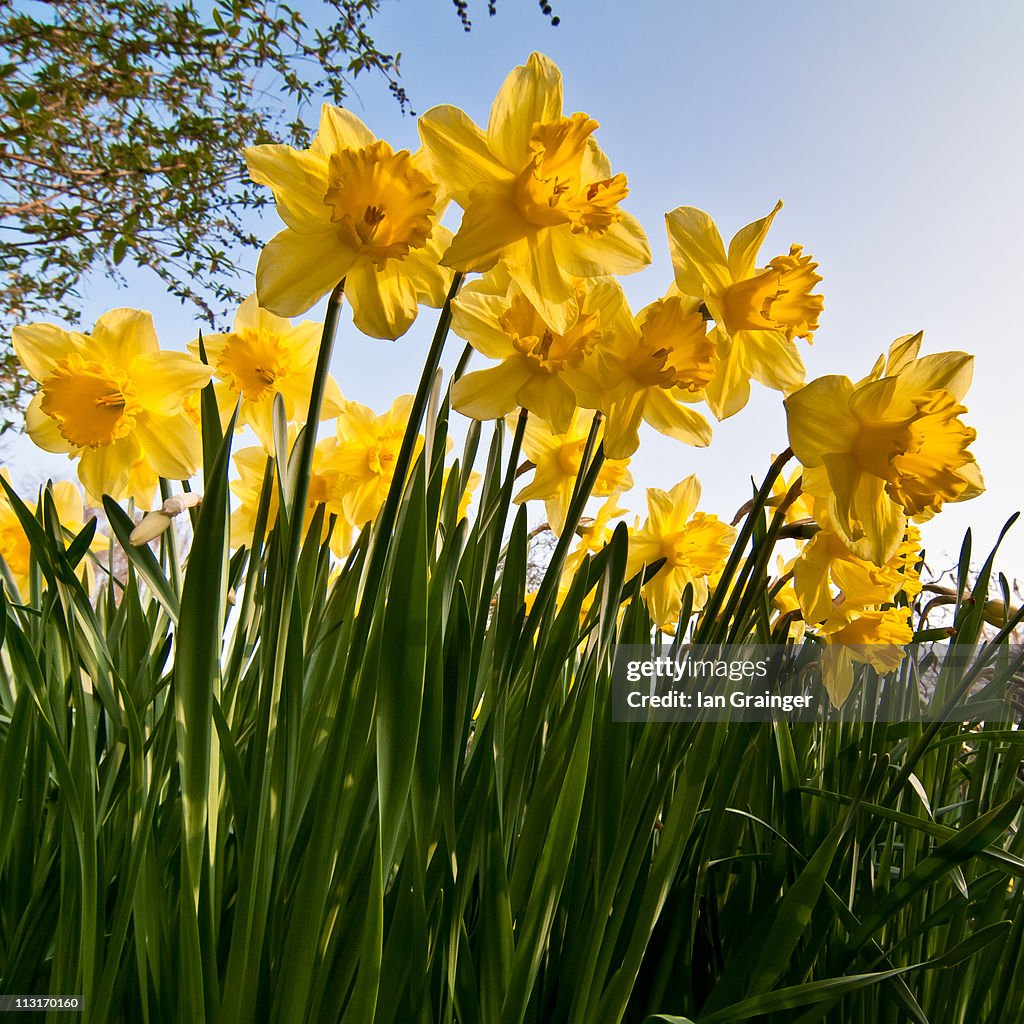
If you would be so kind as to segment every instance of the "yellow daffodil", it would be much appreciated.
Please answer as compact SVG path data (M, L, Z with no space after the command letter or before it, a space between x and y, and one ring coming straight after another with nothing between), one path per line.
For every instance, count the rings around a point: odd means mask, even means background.
M632 575L643 567L664 558L666 562L642 590L654 624L663 631L674 633L681 608L683 591L688 583L693 585L693 609L702 608L708 597L708 577L721 570L730 552L737 531L711 515L696 511L700 496L700 483L692 474L668 491L650 487L647 492L649 514L644 524L631 531L627 575Z
M231 546L238 547L252 543L268 455L262 447L256 446L240 450L232 456L239 476L229 486L239 503L231 513ZM307 533L317 506L325 503L327 507L323 523L322 543L330 526L330 515L336 516L330 540L331 549L336 556L343 557L350 552L352 544L352 526L344 517L336 493L336 476L324 468L325 461L333 449L333 438L318 443L315 447L303 531ZM278 488L272 484L269 499L267 529L271 528L277 519L279 505Z
M552 330L504 268L498 267L484 278L465 287L453 305L452 329L486 357L501 360L500 365L467 373L453 384L452 406L469 417L482 420L500 418L519 406L542 417L559 432L566 431L579 401L574 389L582 363L602 344L618 319L625 301L620 287L610 279L577 282L575 290L578 318L563 334Z
M537 52L508 76L493 102L486 131L479 128L462 110L452 106L434 107L420 119L420 136L435 173L465 212L460 229L442 262L458 270L487 272L500 261L553 332L564 335L577 317L574 279L635 272L650 263L649 245L638 221L619 207L628 191L624 174L612 175L609 162L592 137L599 124L582 112L563 116L562 75L554 63Z
M782 202L778 203L771 214L740 229L730 243L728 254L714 221L704 212L692 207L680 207L666 216L676 282L682 292L703 302L715 324L716 352L713 377L705 392L710 409L719 420L729 417L748 404L750 378L787 395L804 383L805 369L793 338L812 339L824 301L812 291L821 279L811 256L804 256L801 246L793 245L788 255L776 256L765 267L757 268L757 254Z
M904 647L913 639L913 630L910 623L910 609L905 607L890 607L885 609L865 611L849 622L838 619L832 629L825 628L825 645L821 659L823 681L832 703L838 706L845 702L853 688L853 664L869 664L877 673L886 674L895 671L905 654Z
M99 502L105 493L118 500L126 496L133 467L141 459L164 478L185 479L196 473L201 459L200 429L184 405L210 378L210 369L186 353L160 351L150 313L117 308L99 318L90 336L44 323L13 328L13 343L20 360L41 388L26 410L26 429L39 448L79 458L78 474L90 497Z
M337 476L333 490L334 500L338 502L345 519L357 528L374 519L385 500L393 478L397 459L408 423L414 397L407 395L395 399L387 413L378 416L372 409L358 403L347 401L337 420L337 439L331 439L325 453L323 471ZM416 451L423 445L421 436Z
M203 344L216 378L215 388L222 425L226 426L240 398L238 428L250 425L269 454L274 452L272 408L275 394L282 395L287 420L304 419L307 412L322 331L322 324L306 321L293 326L290 321L261 308L255 295L246 299L236 312L232 333L204 336ZM342 396L336 381L329 375L320 416L321 420L334 418L342 406ZM189 350L199 356L198 340L189 344Z
M580 539L576 546L567 556L563 575L571 580L586 557L597 553L610 541L615 528L612 521L628 513L617 504L618 492L611 494L602 504L594 517L582 517L575 531Z
M31 545L18 517L4 492L0 489L0 554L7 566L19 593L11 596L17 599L27 599L29 595L29 581L31 562ZM77 535L86 525L82 492L72 481L58 481L50 485L55 509L61 525L73 535ZM88 557L79 562L80 576L87 587L91 587L92 569ZM92 546L97 549L106 548L108 538L97 535ZM0 472L9 483L11 478L5 466ZM36 504L25 502L29 511L35 514Z
M917 565L920 559L920 530L911 526L892 559L880 566L852 554L837 534L827 529L820 530L803 548L793 564L794 586L804 620L811 624L824 622L836 613L838 601L845 619L850 620L861 610L892 603L899 592L910 598L920 592L921 586Z
M379 141L351 111L324 104L317 134L308 150L298 151L286 145L260 145L244 151L252 180L271 187L285 228L265 246L257 266L257 292L260 304L282 318L301 314L344 279L356 326L371 337L395 339L405 333L417 315L418 304L443 305L452 274L437 264L452 235L437 223L442 207L437 183L429 174L420 153L393 150L387 142Z
M624 302L606 331L607 343L599 347L574 380L576 392L584 404L606 413L605 452L612 458L630 457L639 447L639 423L645 421L661 433L699 448L710 444L711 429L705 418L688 406L704 397L704 389L712 378L715 347L696 299L685 297L674 291L643 308L634 319Z
M920 522L935 514L944 502L966 500L980 493L984 486L973 455L967 450L976 433L959 418L967 410L961 403L971 381L973 358L963 352L950 352L918 357L922 334L898 339L890 349L888 360L879 360L869 376L855 384L842 375L818 378L786 399L790 444L799 461L811 470L804 473L805 489L823 503L830 524L853 553L880 566L894 555L903 537L908 516Z
M523 452L535 467L533 479L514 497L517 504L532 500L543 500L549 525L556 534L562 533L595 413L591 412L582 414L576 412L571 418L568 429L561 433L555 433L543 422L535 418L528 418L523 440ZM592 493L596 497L620 493L633 487L633 479L628 470L628 460L606 460L600 468Z

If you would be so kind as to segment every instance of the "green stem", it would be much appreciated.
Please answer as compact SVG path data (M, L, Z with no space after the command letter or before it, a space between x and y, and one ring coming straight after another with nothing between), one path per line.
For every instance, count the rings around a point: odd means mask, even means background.
M388 493L373 535L365 579L375 588L382 577L406 480L412 463L420 430L436 371L439 365L452 318L451 305L462 283L463 273L456 272L441 312L410 412L409 420ZM350 651L363 652L369 635L374 598L364 593L363 605L367 613L357 616ZM347 667L348 678L352 679L361 661L360 657L350 658Z
M289 510L290 527L285 565L286 571L290 577L298 561L304 522L320 415L329 375L329 369L340 312L343 303L345 282L344 278L333 290L328 302L304 429L302 434L299 460L296 469L294 488Z

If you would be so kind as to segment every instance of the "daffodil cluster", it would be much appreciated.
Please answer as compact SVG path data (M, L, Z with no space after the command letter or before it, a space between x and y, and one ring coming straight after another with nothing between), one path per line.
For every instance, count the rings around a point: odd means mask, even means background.
M711 443L710 418L721 421L745 408L752 380L783 395L790 446L803 470L777 486L771 504L783 503L796 551L781 561L773 597L779 616L824 644L833 700L846 698L856 661L889 669L913 634L909 604L920 588L920 523L984 489L963 415L973 360L962 351L921 356L921 334L900 337L862 380L827 375L807 383L801 342L812 342L824 307L818 263L798 242L762 253L782 202L735 233L727 247L712 217L692 205L665 214L672 279L656 288L661 297L634 312L619 281L653 262L647 234L627 207L629 181L597 145L598 122L587 113L564 111L561 73L551 60L536 52L500 86L483 127L454 105L437 106L420 117L418 150L393 149L349 111L326 104L309 148L259 144L244 152L251 178L270 188L283 226L261 251L253 295L239 308L231 330L194 339L186 352L160 351L150 314L124 308L103 315L89 334L41 323L14 329L14 348L40 389L27 410L27 431L39 446L74 457L89 499L132 499L139 508L152 508L159 478L188 480L201 464L199 391L210 381L220 426L251 431L258 443L235 452L233 544L249 544L262 506L270 526L278 514L271 459L283 456L280 417L286 420L289 450L301 429L323 431L313 448L306 526L321 505L324 536L340 556L386 501L414 409L414 396L401 396L382 414L344 396L334 377L317 377L323 324L298 318L329 293L348 302L355 328L372 337L395 340L410 330L421 305L444 307L453 329L487 365L460 365L447 393L453 408L476 420L506 421L521 444L517 502L542 501L547 527L579 538L565 558L563 583L608 541L633 481L629 464L647 427L693 447ZM700 483L691 474L668 490L647 490L648 516L630 529L628 572L643 573L642 593L655 628L674 633L684 605L699 613L738 539L735 528L698 509ZM16 577L24 564L10 517L0 521L0 550ZM579 515L581 479L604 504L594 515ZM460 219L454 233L440 223L450 203ZM319 386L318 422L306 423L311 395Z

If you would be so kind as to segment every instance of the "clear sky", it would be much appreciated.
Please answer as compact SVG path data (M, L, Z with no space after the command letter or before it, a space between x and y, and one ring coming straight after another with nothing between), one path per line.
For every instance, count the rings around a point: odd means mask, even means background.
M627 206L645 225L655 257L650 269L622 281L635 308L663 294L671 278L663 213L681 205L699 206L714 216L727 242L735 230L785 201L762 253L765 261L798 241L820 262L826 306L813 348L802 345L809 378L832 372L859 378L898 335L925 330L924 352L963 348L977 355L967 419L980 435L973 447L989 487L981 498L947 508L924 532L933 569L954 560L965 528L973 527L976 552L991 545L1005 517L1024 506L1021 466L1024 416L1021 382L1024 279L1024 143L1022 135L1024 8L1014 0L973 4L944 0L854 3L636 0L551 0L562 24L552 29L532 0L499 0L497 17L488 18L485 0L470 0L473 32L463 32L450 0L383 0L371 32L382 49L402 52L402 78L417 113L439 103L454 103L484 124L492 98L507 72L536 49L547 53L563 70L567 111L584 110L601 123L597 139L631 186ZM749 495L749 477L762 475L770 455L786 446L781 396L754 385L749 407L716 428L711 448L699 452L647 432L633 467L638 486L619 503L644 513L643 486L669 486L694 471L704 482L703 507L728 519ZM370 341L344 323L333 368L346 396L383 409L397 393L413 389L434 319L428 308L413 331L397 343ZM85 322L116 304L152 307L164 346L179 346L195 334L191 315L149 285L126 294L99 282L84 297ZM417 146L415 119L402 114L382 83L363 76L349 105L376 134L403 148ZM5 445L18 483L67 469L20 443ZM999 564L1008 575L1024 578L1023 523L1011 532ZM269 239L280 223L268 210L263 231Z

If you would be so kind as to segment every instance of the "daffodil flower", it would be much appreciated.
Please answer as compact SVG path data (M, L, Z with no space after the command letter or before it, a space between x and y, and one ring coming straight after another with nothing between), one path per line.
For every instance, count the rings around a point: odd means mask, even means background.
M788 395L805 381L805 369L793 338L811 338L817 327L824 300L811 292L821 279L812 258L803 254L801 246L792 245L789 254L775 257L764 267L757 267L757 255L775 215L782 206L781 200L769 215L742 228L730 242L728 253L712 217L694 207L681 207L665 215L676 282L682 293L702 300L716 326L712 334L716 343L714 374L706 389L707 403L719 421L736 413L748 403L750 378Z
M556 534L562 533L595 413L576 413L572 416L567 431L555 433L545 423L534 418L528 418L523 438L523 452L535 467L533 479L514 497L517 504L532 500L543 500L549 525ZM606 460L601 466L592 491L593 496L607 496L621 493L633 487L633 479L628 470L628 460Z
M437 264L452 235L437 223L442 207L437 183L428 173L421 155L392 149L386 141L379 141L351 111L324 104L317 134L309 149L300 151L286 145L261 145L244 150L251 178L272 188L279 214L287 226L264 247L257 266L257 289L260 305L285 318L302 314L343 280L357 329L373 337L393 339L405 334L417 315L419 302L438 307L444 302L452 274Z
M455 382L452 391L452 406L469 417L486 421L502 417L519 406L545 419L558 432L566 431L579 401L574 387L580 367L599 345L605 344L610 326L618 320L625 300L620 287L610 279L577 282L575 293L578 317L562 334L552 330L516 283L499 267L483 278L466 286L453 303L452 329L486 357L502 361L500 365L469 372Z
M337 475L333 488L333 500L339 503L345 519L357 528L374 519L385 500L392 481L403 438L409 422L413 396L407 395L395 399L387 413L378 416L371 408L348 400L337 420L337 437L329 440L323 463L323 473ZM423 446L421 436L417 446Z
M580 538L575 548L567 554L562 578L570 582L585 558L598 552L610 541L615 528L611 521L627 514L627 510L618 506L617 500L620 492L614 492L602 503L595 516L581 518L575 532Z
M297 325L260 307L254 294L246 299L235 314L232 333L203 336L203 344L216 379L214 386L222 424L226 426L240 398L238 428L250 425L267 452L274 453L273 420L273 400L276 393L282 396L287 419L291 421L306 416L322 331L322 324L304 320ZM333 419L342 407L341 391L333 377L328 376L320 420ZM189 344L189 350L198 357L199 345L197 340Z
M854 385L848 377L835 375L819 378L785 399L790 444L799 461L811 471L804 474L805 488L823 503L829 522L853 553L880 566L894 555L904 535L908 516L919 522L931 518L946 501L962 501L978 495L985 487L973 455L967 450L977 434L959 418L967 410L961 403L971 381L973 358L962 352L947 352L918 358L922 334L899 338L866 378Z
M910 621L910 609L904 606L863 611L850 621L840 616L822 629L826 643L821 658L823 681L832 703L838 706L845 702L853 688L853 664L868 664L881 675L894 672L905 655L905 645L913 640L913 631Z
M850 552L839 535L828 529L821 529L803 548L792 566L794 588L804 620L811 624L826 622L840 607L844 617L849 621L860 611L892 603L899 592L910 598L921 592L921 584L917 566L920 559L920 530L911 526L894 556L881 567Z
M575 389L584 405L601 410L606 415L605 453L612 458L628 458L638 449L641 421L686 444L702 448L710 443L711 429L705 418L688 405L703 399L705 388L713 377L714 341L708 336L706 323L698 308L699 302L671 290L665 297L648 305L633 319L624 299L605 333L608 340L597 349L575 378Z
M338 557L345 557L352 547L352 524L345 519L336 496L336 476L325 468L326 459L334 450L334 439L329 438L317 443L315 447L309 489L304 517L303 536L307 533L317 506L321 504L326 505L321 544L326 538L332 514L335 518L334 528L330 536L331 551ZM231 481L230 488L238 502L231 515L231 546L235 548L252 543L268 454L262 447L254 446L242 449L233 454L233 460L239 477ZM267 525L268 530L276 522L279 508L278 488L273 485L270 490ZM297 430L289 433L290 441L294 442Z
M31 559L31 544L16 513L10 503L5 492L0 491L0 553L20 594L11 596L17 599L27 599L29 594ZM56 481L51 486L51 492L58 519L65 529L77 535L86 525L82 493L74 481ZM80 564L79 574L87 588L91 588L92 571L89 559L85 557ZM91 546L95 549L105 549L108 543L107 537L97 534ZM2 467L0 473L10 484L10 477L7 467ZM37 505L26 502L26 508L35 515Z
M478 127L462 110L452 106L434 107L419 120L420 135L434 172L465 212L461 225L442 262L458 270L488 272L499 260L553 332L564 335L576 317L574 279L636 272L651 262L648 242L637 220L619 207L628 192L624 174L612 175L610 165L592 137L599 124L582 112L563 116L562 77L556 64L537 52L507 77L492 105L486 132Z
M693 585L693 607L698 610L706 603L708 595L708 577L720 571L729 556L737 531L714 516L696 511L700 496L700 482L692 474L667 491L652 487L647 490L648 519L631 531L627 576L662 559L666 560L655 576L642 589L653 623L664 632L674 633L681 610L683 592L687 584Z
M78 474L90 497L99 502L105 493L118 500L126 496L134 466L143 458L158 476L185 480L197 471L201 458L200 430L185 404L209 379L211 370L186 353L160 351L150 313L117 308L100 317L90 335L44 323L15 327L11 336L20 361L41 388L26 410L26 429L38 447L79 459Z

